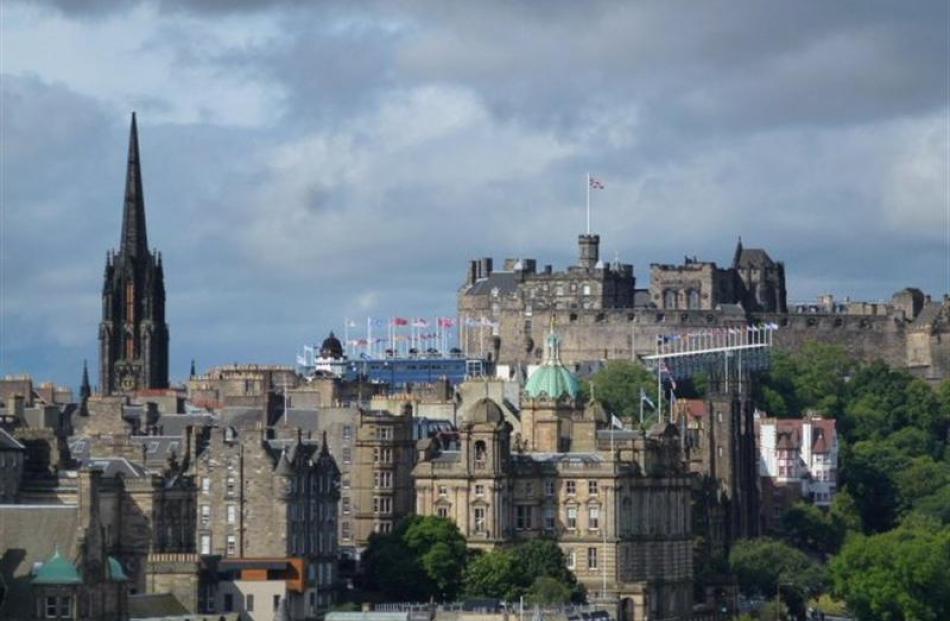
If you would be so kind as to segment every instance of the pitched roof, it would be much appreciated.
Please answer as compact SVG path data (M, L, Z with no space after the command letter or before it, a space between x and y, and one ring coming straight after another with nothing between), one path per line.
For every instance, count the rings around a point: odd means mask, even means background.
M0 449L13 450L25 450L24 445L17 440L4 429L0 428Z
M128 598L128 610L130 619L140 619L183 616L189 614L187 609L172 593L150 593L146 594L130 594Z
M774 265L773 261L764 249L752 248L742 248L738 255L737 267L770 267Z

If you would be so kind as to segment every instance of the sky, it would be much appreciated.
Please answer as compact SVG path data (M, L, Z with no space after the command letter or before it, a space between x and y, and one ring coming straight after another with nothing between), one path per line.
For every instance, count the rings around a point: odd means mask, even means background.
M785 262L790 302L823 294L877 301L908 285L940 297L950 290L950 22L946 1L921 2L573 2L161 0L2 0L0 13L0 374L24 373L76 387L84 358L96 369L105 252L118 246L130 111L137 111L149 239L165 262L172 381L185 380L192 358L199 370L231 362L292 363L297 350L343 328L344 318L453 315L469 258L531 257L561 267L576 261L577 235L584 230L587 171L606 185L592 195L592 228L601 235L602 256L634 264L639 287L649 285L649 264L679 262L686 255L728 264L737 238Z

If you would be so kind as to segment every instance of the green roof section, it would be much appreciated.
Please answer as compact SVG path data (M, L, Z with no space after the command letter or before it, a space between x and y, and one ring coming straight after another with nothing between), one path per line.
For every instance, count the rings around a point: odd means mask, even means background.
M82 584L82 580L75 566L68 560L61 555L57 550L51 558L38 569L32 581L32 584L46 585L71 585Z
M125 572L120 562L115 558L109 555L108 560L109 580L119 582L128 581L128 577Z
M526 396L530 399L538 399L545 398L557 400L565 396L576 399L580 393L580 383L576 376L561 363L559 353L560 340L552 330L547 339L547 355L544 363L531 374L526 383L524 389Z

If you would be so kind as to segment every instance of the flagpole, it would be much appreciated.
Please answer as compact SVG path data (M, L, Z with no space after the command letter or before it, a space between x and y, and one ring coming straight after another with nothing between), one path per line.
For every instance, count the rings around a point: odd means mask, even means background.
M586 232L589 236L591 231L590 220L590 174L588 171L587 175L586 194Z
M368 357L372 358L372 319L368 315L367 320L367 353Z

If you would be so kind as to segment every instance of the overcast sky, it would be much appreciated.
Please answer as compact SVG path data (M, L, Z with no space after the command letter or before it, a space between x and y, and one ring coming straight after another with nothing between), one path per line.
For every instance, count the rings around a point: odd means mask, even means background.
M192 357L201 369L230 361L293 363L295 350L353 317L455 313L455 296L471 256L532 256L560 267L573 261L584 224L585 172L591 170L607 187L593 196L593 228L602 235L602 254L634 263L639 286L647 286L650 262L678 262L687 254L727 264L738 236L786 263L790 301L825 293L879 300L908 285L940 297L948 288L948 123L948 3L920 2L314 2L231 0L4 1L2 6L2 186L0 371L78 385L83 357L95 368L104 254L119 242L129 112L138 111L149 241L164 254L173 380L184 380Z

